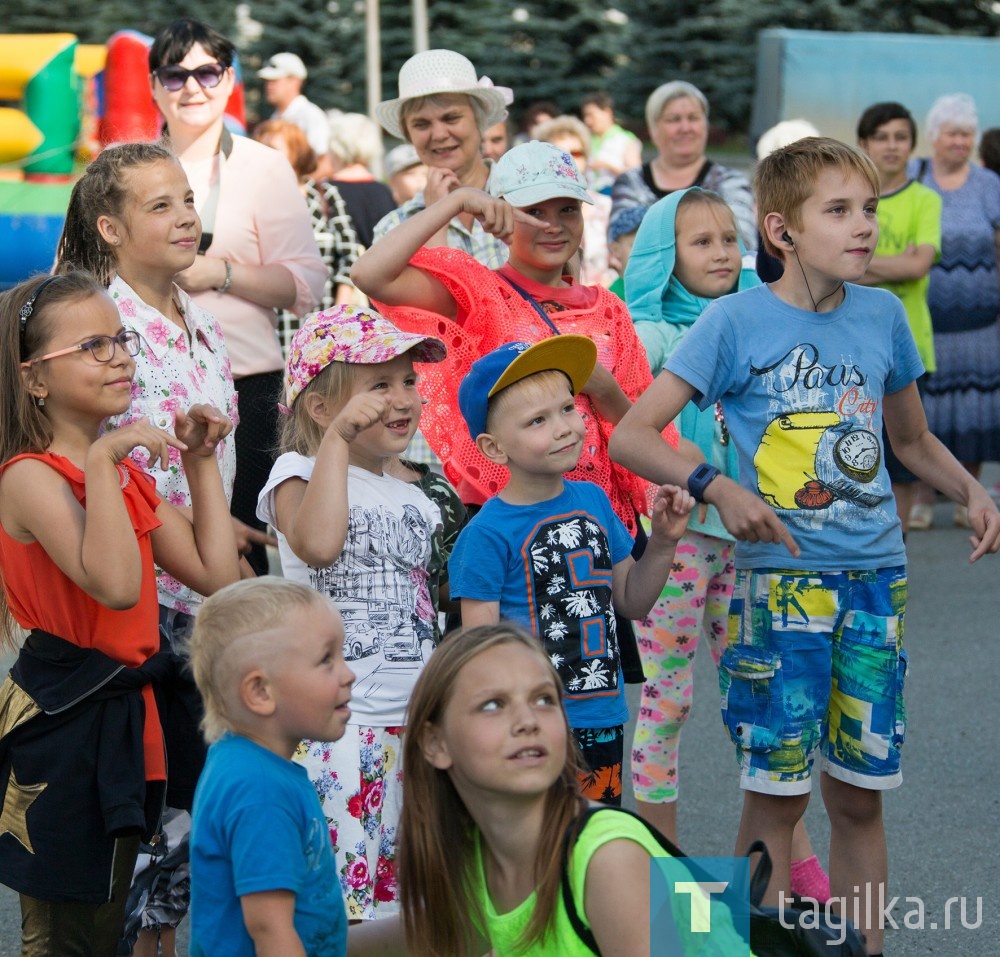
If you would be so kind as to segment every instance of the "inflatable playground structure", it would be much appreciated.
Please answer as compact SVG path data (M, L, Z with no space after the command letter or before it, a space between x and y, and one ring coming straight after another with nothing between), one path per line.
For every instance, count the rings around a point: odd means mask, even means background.
M149 36L128 30L115 33L105 45L83 45L71 34L0 34L0 289L9 287L35 272L48 270L53 262L71 189L81 165L109 144L126 141L152 141L160 137L161 119L151 95L148 62ZM236 62L236 86L227 107L227 124L234 133L245 133L245 104L241 70Z

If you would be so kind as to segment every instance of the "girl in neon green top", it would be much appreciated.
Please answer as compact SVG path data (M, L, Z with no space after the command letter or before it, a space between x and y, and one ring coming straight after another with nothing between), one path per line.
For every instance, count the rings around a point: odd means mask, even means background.
M397 859L407 954L431 957L574 957L595 954L573 928L561 891L563 839L569 825L589 806L578 791L578 758L561 703L562 694L557 673L535 638L508 622L456 631L444 639L419 677L410 700L404 747L404 801ZM639 819L614 809L602 809L586 821L570 852L567 869L574 910L605 957L646 957L650 948L650 856L665 854L656 838ZM732 953L735 936L725 935L730 950L719 949L719 941L694 940L681 928L686 953L704 956ZM677 912L675 925L690 923Z
M585 806L577 787L577 756L561 704L561 687L554 669L535 639L508 623L462 630L447 637L431 658L411 695L404 749L404 804L397 861L408 953L438 957L483 954L573 955L591 953L572 932L560 900L561 850L564 831ZM605 953L647 954L649 946L649 856L659 846L642 825L616 812L631 825L636 838L626 839L616 831L588 851L589 863L575 852L571 863L579 911Z

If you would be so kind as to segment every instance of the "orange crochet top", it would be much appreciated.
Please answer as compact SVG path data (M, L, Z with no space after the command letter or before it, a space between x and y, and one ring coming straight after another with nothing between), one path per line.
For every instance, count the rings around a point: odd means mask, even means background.
M421 392L429 401L422 413L420 429L443 464L447 476L465 503L479 504L498 493L510 478L506 469L490 462L478 451L462 418L458 402L458 386L474 361L508 341L538 342L555 334L542 318L507 282L465 252L445 247L423 248L412 257L411 265L426 271L443 283L457 303L456 320L413 307L375 305L403 330L441 338L447 345L448 357L440 363L418 365ZM548 316L561 334L587 335L598 347L598 361L609 370L632 402L653 382L645 352L623 301L601 287L594 308L560 311ZM592 481L607 492L614 510L634 536L636 531L635 513L648 514L654 486L611 461L606 450L613 426L598 414L587 394L579 394L575 402L586 423L584 449L576 468L565 476L570 479ZM665 439L677 447L677 432L671 424L664 432Z

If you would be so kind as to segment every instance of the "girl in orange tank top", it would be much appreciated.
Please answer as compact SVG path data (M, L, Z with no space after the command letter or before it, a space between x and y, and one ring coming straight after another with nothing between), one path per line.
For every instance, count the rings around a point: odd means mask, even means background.
M89 272L32 278L0 296L0 529L0 644L16 647L19 627L94 653L132 670L142 665L158 648L158 610L154 562L206 596L239 577L238 554L214 447L232 428L230 421L212 406L198 405L176 415L172 434L141 421L98 437L102 421L129 408L139 335L123 327L116 306ZM83 806L104 782L92 778L75 782L76 796L59 795L47 782L26 777L32 761L18 747L27 726L36 751L46 744L36 729L49 717L11 677L0 689L0 753L5 763L0 780L5 819L10 808L15 826L0 836L0 874L21 896L24 953L114 952L132 867L120 867L122 854L135 854L137 841L113 828L94 837L94 821L73 813L73 802ZM110 876L95 892L56 890L66 866L59 850L78 839L100 842L123 885L111 887ZM153 480L127 458L138 445L166 466L170 447L180 450L195 504L188 516L157 497ZM142 738L146 780L165 779L162 735L151 688L141 689L146 712ZM44 829L54 812L60 815L58 842ZM5 707L14 699L24 705L19 715ZM77 747L107 747L107 742L87 740Z

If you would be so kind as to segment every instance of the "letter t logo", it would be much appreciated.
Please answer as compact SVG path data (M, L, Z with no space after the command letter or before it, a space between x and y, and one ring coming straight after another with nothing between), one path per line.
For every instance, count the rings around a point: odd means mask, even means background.
M729 882L718 881L710 882L674 881L674 893L689 894L691 899L691 933L710 933L711 927L710 896L714 893L721 894L729 886Z

